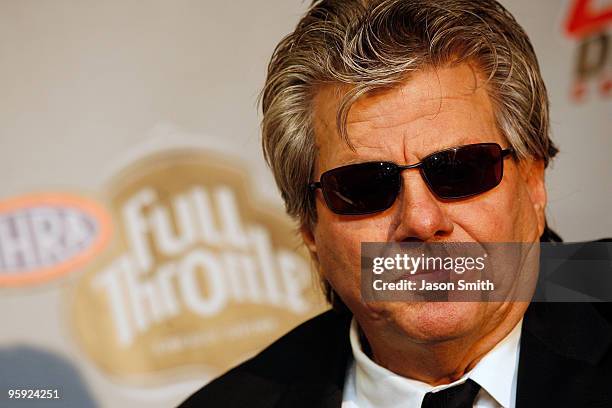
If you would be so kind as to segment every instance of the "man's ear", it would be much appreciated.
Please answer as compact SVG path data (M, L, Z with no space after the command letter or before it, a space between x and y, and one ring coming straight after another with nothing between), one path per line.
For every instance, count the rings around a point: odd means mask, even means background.
M543 232L545 227L545 212L547 201L547 194L545 184L545 165L543 160L533 160L527 159L521 161L519 166L521 175L523 179L535 213L537 218L538 229L540 236Z
M300 233L305 244L312 258L316 261L318 260L316 244L315 238L313 233L312 228L304 224L302 224L300 228Z

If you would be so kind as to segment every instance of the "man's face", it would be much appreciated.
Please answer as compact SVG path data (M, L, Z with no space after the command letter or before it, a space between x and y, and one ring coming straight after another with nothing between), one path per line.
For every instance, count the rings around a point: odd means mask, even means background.
M498 326L514 305L498 303L439 302L421 303L390 302L362 303L360 291L360 243L366 242L536 242L543 231L546 196L543 179L543 166L541 162L519 162L509 159L504 161L504 175L501 184L489 191L470 198L455 200L441 200L434 197L417 170L404 171L400 195L392 207L380 213L361 216L336 215L327 207L318 189L316 201L318 220L313 231L303 230L305 242L318 261L320 274L328 281L352 311L361 325L375 327L382 325L418 342L440 341L474 334ZM318 180L322 172L347 164L371 161L390 161L400 164L415 164L430 153L451 147L482 142L496 142L504 148L510 147L495 124L493 106L482 80L468 64L415 73L400 87L361 98L350 110L347 125L349 138L356 150L351 149L341 138L336 129L336 114L341 95L341 88L329 86L320 90L315 98L314 117L316 141L319 151L313 180Z

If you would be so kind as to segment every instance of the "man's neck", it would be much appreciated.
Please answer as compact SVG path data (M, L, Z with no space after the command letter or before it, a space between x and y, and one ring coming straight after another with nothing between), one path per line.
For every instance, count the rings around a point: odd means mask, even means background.
M359 324L361 333L360 338L364 352L379 365L401 376L421 381L434 386L454 382L468 372L491 350L510 333L523 316L528 304L524 302L511 304L508 311L489 327L470 335L459 338L433 342L417 342L404 335L393 330L386 330L375 324L371 326ZM367 333L374 333L373 337Z

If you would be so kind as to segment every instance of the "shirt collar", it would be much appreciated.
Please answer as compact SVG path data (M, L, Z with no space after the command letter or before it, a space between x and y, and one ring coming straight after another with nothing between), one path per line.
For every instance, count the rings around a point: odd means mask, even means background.
M522 323L522 318L508 335L483 357L479 362L467 375L476 382L485 390L503 407L509 407L514 406L514 393L516 387L518 368L518 361Z
M359 338L357 321L353 318L351 323L349 336L354 359L354 389L356 400L362 403L358 406L388 407L397 406L400 401L402 406L420 406L426 393L432 391L437 391L463 383L469 378L476 382L493 398L503 407L511 407L516 381L519 345L522 324L522 320L518 322L511 332L480 360L475 367L461 378L452 383L433 387L426 383L398 375L377 364L363 352Z

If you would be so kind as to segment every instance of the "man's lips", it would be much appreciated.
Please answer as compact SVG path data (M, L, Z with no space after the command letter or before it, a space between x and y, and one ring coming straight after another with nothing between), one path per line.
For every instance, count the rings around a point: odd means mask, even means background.
M403 273L398 277L392 280L392 282L397 282L403 280L417 280L426 279L431 282L444 281L450 281L450 270L438 269L434 270L418 270L414 273Z

